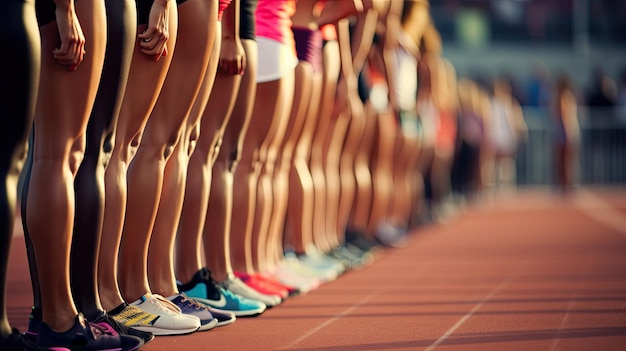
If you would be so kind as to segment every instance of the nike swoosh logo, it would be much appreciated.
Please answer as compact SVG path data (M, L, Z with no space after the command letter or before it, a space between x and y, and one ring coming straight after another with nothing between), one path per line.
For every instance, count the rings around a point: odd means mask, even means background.
M220 298L219 300L203 299L201 299L201 301L203 300L207 301L205 302L211 305L211 306L219 308L220 307L225 307L227 302L223 294L220 293Z

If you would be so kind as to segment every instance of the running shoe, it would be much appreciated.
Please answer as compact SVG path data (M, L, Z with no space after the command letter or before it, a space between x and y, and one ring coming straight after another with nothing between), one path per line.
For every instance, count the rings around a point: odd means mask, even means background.
M354 246L351 247L351 248L345 245L340 245L331 251L331 255L347 263L352 270L358 270L368 265L373 262L373 256L371 253L361 250Z
M298 275L306 277L319 279L321 283L329 282L335 280L339 274L334 267L324 264L317 264L311 260L300 260L294 252L286 252L284 255L284 264L293 272Z
M369 252L373 253L377 251L380 246L378 242L374 239L369 239L366 235L359 231L347 229L345 234L345 238L346 244L352 245L365 252Z
M266 305L259 301L249 299L239 296L224 288L218 285L213 279L210 272L207 268L203 268L195 274L191 281L185 284L178 282L178 288L180 292L184 292L186 295L195 299L203 304L222 310L233 312L237 317L254 316L261 314L267 309Z
M206 306L201 304L197 302L194 299L188 298L185 294L182 293L166 298L179 307L183 314L195 316L199 318L201 326L197 331L206 331L212 329L217 325L218 321L212 314Z
M13 328L11 334L4 340L0 344L0 350L5 351L71 351L67 348L58 348L52 349L44 347L41 347L37 345L18 331L17 329Z
M106 328L111 327L113 331L121 335L129 335L139 337L144 343L148 343L154 339L154 335L152 333L135 329L131 327L126 326L120 323L106 312L105 311L102 315L95 319L90 321L91 322L102 326ZM154 315L149 316L154 320L158 318L158 316Z
M263 303L268 307L274 307L282 302L282 298L277 295L269 295L263 294L253 289L249 286L236 277L232 277L220 283L226 289L237 295L253 300L259 301Z
M236 317L234 313L230 311L221 310L207 305L205 305L209 310L213 316L217 321L216 327L220 327L228 325L233 323L236 321ZM200 303L201 305L201 302L197 302Z
M147 294L129 305L135 306L149 313L157 315L157 319L147 325L135 326L134 328L139 330L151 332L155 335L179 335L193 333L201 327L199 318L191 315L183 314L179 307L178 307L170 301L157 294Z
M321 251L314 245L309 245L306 249L304 254L298 257L301 261L307 265L318 267L321 269L325 269L336 272L337 276L341 275L346 271L347 267L344 263Z
M116 320L107 312L103 312L98 317L88 322L100 325L103 328L110 334L114 333L124 335L129 335L139 337L145 343L152 341L155 336L151 333L133 329L125 325L121 324ZM42 320L42 313L41 308L35 307L33 306L31 310L28 329L23 335L32 342L36 342L39 326ZM144 318L156 319L159 316L148 314L138 309L137 310L144 314Z
M31 312L29 316L29 321L27 330L24 332L23 336L27 339L33 343L35 343L37 338L39 324L42 322L42 308L33 306L31 308Z
M155 314L149 313L135 306L131 306L125 302L107 313L114 321L123 326L135 330L134 328L140 326L148 327L153 325L159 316Z
M235 276L240 279L243 283L247 285L253 289L263 294L268 295L276 295L283 299L289 297L289 291L285 287L274 284L268 281L263 279L259 276L255 274L254 275L240 272L235 272Z
M375 239L382 245L387 247L396 248L403 248L407 246L407 230L402 228L397 227L386 221L382 221L377 227L375 235Z
M110 327L104 327L93 323L87 322L80 313L76 318L74 326L70 330L60 333L54 331L44 322L40 323L38 328L37 343L39 346L57 349L58 348L66 348L72 350L97 351L109 351L113 350L120 351L133 351L139 349L143 344L142 339L134 336L124 335L120 335L111 330Z
M298 290L299 294L305 294L310 291L316 289L320 284L320 280L317 278L308 277L298 274L283 261L270 273L266 276L277 280L281 283L286 285L295 287Z
M296 287L282 282L274 276L272 274L260 272L256 272L258 273L254 273L253 278L277 287L277 288L284 289L288 292L288 296L295 296L300 294L300 290Z

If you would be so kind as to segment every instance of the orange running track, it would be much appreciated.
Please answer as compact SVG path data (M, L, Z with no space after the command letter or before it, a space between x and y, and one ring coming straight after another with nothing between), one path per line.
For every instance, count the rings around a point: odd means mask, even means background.
M383 250L372 265L361 270L350 272L306 295L292 298L256 318L240 318L234 324L206 332L177 337L158 337L141 349L146 351L169 350L466 350L609 350L626 351L626 188L597 189L583 189L566 199L554 197L546 190L524 190L485 204L468 208L451 223L421 227L411 235L408 248ZM8 286L8 311L11 322L21 330L25 330L32 297L23 240L17 231L12 250Z

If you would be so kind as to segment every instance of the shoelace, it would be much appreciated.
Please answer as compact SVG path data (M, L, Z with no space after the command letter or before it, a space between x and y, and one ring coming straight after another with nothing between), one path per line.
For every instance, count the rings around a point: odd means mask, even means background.
M180 294L182 297L180 301L187 307L191 308L195 310L203 310L206 309L194 300L189 298L184 294Z
M177 314L181 314L182 313L181 309L169 300L160 295L156 294L152 294L153 299L152 300L154 304L161 307L165 310L168 311L168 310Z
M175 313L175 310L158 299L153 295L149 297L144 301L154 306L157 311L156 314L159 314L159 312L170 314Z

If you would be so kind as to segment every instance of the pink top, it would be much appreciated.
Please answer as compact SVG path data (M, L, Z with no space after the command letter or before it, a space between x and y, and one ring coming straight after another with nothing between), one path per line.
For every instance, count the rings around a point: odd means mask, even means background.
M291 31L291 17L295 10L295 0L259 0L258 3L255 17L256 19L256 33L257 37L262 37L277 41L288 45L292 45L293 39L293 35Z
M222 19L223 14L226 8L228 7L232 0L219 0L218 19L218 21L221 21Z

